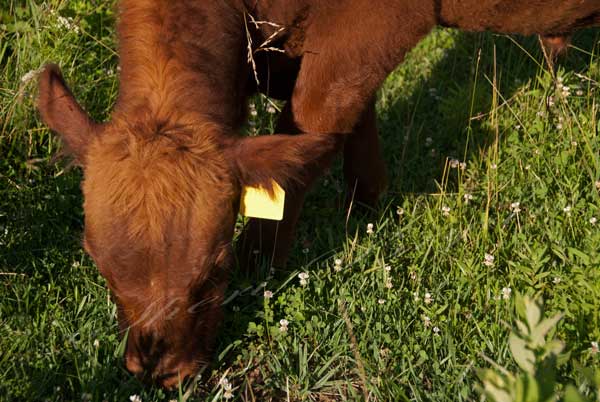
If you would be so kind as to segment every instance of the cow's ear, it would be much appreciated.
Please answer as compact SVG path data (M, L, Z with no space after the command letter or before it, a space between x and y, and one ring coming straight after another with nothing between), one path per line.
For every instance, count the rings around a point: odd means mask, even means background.
M295 182L302 183L310 180L315 169L324 169L328 167L334 155L343 143L343 136L335 134L302 134L300 135L268 135L253 137L246 137L238 140L234 143L229 151L229 156L234 164L237 175L242 185L262 187L270 191L273 179L284 188Z
M70 90L64 81L59 67L53 64L47 64L39 75L39 92L37 106L43 121L52 130L60 134L63 141L72 155L79 164L83 162L88 145L93 137L99 133L100 125L94 122L76 101Z

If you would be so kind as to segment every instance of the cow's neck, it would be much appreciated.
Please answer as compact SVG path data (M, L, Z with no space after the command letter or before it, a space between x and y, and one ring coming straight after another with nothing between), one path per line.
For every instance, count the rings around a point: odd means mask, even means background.
M243 68L244 25L239 12L232 7L229 0L209 1L185 0L121 0L119 4L119 21L118 25L120 60L120 89L115 114L130 119L150 113L159 122L181 116L193 116L226 126L234 126L240 118L240 108L243 85L242 79L245 75Z

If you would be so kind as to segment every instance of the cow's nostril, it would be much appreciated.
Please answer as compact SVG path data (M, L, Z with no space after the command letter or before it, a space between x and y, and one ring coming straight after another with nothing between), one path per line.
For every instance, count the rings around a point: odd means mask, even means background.
M170 373L161 374L156 376L155 378L156 382L161 383L161 384L166 381L172 379L172 377L178 377L178 372L168 372Z

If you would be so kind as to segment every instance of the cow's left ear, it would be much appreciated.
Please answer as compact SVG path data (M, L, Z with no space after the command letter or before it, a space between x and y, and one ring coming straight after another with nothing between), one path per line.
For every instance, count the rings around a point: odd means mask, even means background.
M283 187L294 182L302 183L309 180L313 169L324 169L328 167L335 154L341 147L343 143L343 136L336 134L302 134L298 135L268 135L253 137L245 137L236 141L229 149L229 159L233 162L236 173L242 185L247 186L259 186L271 191L272 179Z
M100 125L93 121L77 102L64 80L58 66L51 64L47 64L39 75L39 93L37 103L38 109L44 122L52 130L60 134L72 155L79 163L83 162L88 145L91 140L100 130Z

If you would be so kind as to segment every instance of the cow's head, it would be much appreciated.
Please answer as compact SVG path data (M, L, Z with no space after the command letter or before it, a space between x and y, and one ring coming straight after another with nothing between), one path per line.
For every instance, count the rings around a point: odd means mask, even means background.
M134 115L113 114L112 122L101 124L94 122L76 102L56 66L48 65L41 74L38 106L45 124L61 135L64 143L84 172L83 186L85 219L84 245L108 283L117 306L121 331L127 331L126 366L133 373L149 377L166 387L171 387L209 361L228 275L233 262L231 245L242 186L267 184L273 178L283 185L292 177L301 177L303 165L332 150L333 142L328 136L309 135L289 136L278 135L247 138L226 135L213 125L197 121L176 111L164 111L162 118L142 110Z

